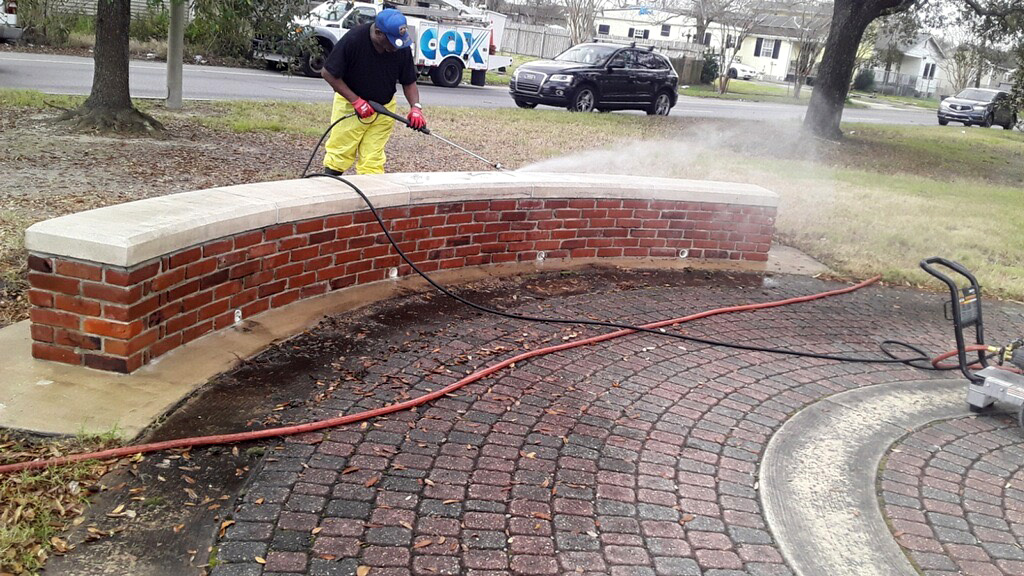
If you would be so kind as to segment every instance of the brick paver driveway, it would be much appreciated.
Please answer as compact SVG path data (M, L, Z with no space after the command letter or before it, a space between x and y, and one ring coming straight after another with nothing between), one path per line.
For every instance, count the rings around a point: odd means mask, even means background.
M951 377L901 366L840 363L718 348L638 333L605 343L548 355L515 366L420 409L340 429L287 439L265 458L220 542L214 576L280 574L434 575L563 574L761 576L792 574L777 550L761 511L757 481L758 460L774 430L800 408L837 392L878 383ZM524 324L465 311L436 296L357 314L320 329L324 336L360 338L368 329L391 334L388 340L294 378L320 378L331 391L309 413L316 418L375 407L436 389L477 368L527 349L599 332L593 329ZM839 287L811 278L606 272L580 275L550 275L490 285L474 296L522 312L649 322L721 306L780 299ZM948 349L952 332L942 317L943 295L871 286L851 295L769 310L720 316L685 325L685 333L734 342L845 354L878 355L877 343L886 338L906 339L935 352ZM997 341L1011 335L1021 309L989 305L987 330ZM921 453L899 480L939 465L931 454ZM980 453L1009 450L1005 436L973 448ZM1021 532L1001 529L997 537L1020 544ZM930 537L941 539L943 532L934 526Z

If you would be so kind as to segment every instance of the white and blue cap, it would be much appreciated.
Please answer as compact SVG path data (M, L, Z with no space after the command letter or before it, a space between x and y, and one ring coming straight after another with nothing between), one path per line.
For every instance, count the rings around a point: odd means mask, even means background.
M391 8L382 10L376 15L375 22L376 28L384 33L393 46L398 49L402 49L411 46L411 39L408 31L407 20L405 16L397 10Z

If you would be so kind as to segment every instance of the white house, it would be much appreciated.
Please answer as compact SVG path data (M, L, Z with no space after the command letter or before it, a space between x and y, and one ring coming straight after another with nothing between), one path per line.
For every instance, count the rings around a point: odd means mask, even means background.
M929 97L949 90L942 64L946 57L944 50L936 39L929 34L920 34L908 41L902 42L896 41L889 37L879 36L875 48L879 63L874 70L876 85L887 91L891 91L900 95L917 95Z

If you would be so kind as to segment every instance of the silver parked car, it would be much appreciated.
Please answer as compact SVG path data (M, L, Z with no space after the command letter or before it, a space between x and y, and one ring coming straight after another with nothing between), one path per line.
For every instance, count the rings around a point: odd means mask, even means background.
M1018 119L1017 112L1013 109L1009 94L1000 90L976 88L966 88L955 96L946 98L941 102L937 114L939 124L945 126L951 121L960 122L967 126L974 124L984 127L999 125L1008 130L1013 128L1017 123Z

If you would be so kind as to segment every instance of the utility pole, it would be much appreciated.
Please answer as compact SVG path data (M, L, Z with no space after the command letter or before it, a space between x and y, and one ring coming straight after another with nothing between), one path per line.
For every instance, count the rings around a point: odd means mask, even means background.
M170 11L170 20L168 40L167 67L167 91L166 108L174 110L182 109L182 80L184 35L186 8L185 0L172 0Z

